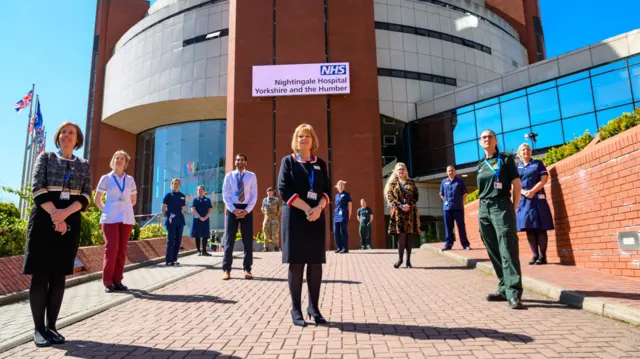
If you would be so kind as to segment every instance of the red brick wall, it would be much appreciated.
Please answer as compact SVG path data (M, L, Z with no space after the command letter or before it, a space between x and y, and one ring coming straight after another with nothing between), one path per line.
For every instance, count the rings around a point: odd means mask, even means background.
M22 268L24 260L24 256L20 255L16 256L0 258L0 295L4 295L28 289L30 281L30 276L22 274ZM161 257L165 255L166 238L158 238L131 242L128 243L126 265L145 261ZM104 246L79 247L77 258L85 265L85 270L77 273L70 277L80 276L95 272L99 272L102 270ZM195 242L187 237L183 237L182 246L185 250L195 249Z
M548 258L552 261L588 268L619 276L640 277L640 251L619 251L617 233L625 231L640 231L640 139L640 126L596 144L571 157L549 167L550 179L545 188L549 205L552 211L556 229L549 232ZM478 200L465 206L465 218L470 241L473 247L483 248L478 229ZM520 233L520 253L530 253L525 234Z

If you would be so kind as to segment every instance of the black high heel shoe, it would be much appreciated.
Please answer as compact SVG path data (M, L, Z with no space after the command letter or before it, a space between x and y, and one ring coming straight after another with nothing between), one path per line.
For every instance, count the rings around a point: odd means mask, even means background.
M406 267L407 268L412 268L412 264L409 262L407 262Z
M46 333L49 338L51 343L55 345L57 345L64 344L66 341L65 337L60 334L56 329L52 329L50 328L46 330Z
M33 337L34 343L36 347L47 347L51 346L51 342L46 332L42 333L40 331L36 330L35 329Z
M305 322L302 314L298 311L292 311L291 316L292 314L292 321L293 325L298 326L304 327L306 326L306 322Z
M316 325L322 325L327 324L327 320L320 314L319 313L315 314L314 315L310 309L307 309L307 313L310 320L312 317Z
M400 260L398 261L393 265L396 269L400 267L400 266L403 262Z
M538 260L538 256L533 256L530 262L529 261L529 265L535 265L537 260Z

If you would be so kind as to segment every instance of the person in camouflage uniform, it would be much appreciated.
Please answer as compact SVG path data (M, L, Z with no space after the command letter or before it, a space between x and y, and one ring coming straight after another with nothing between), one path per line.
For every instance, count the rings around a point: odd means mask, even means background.
M264 214L263 229L265 243L263 251L266 251L270 248L278 249L279 241L279 224L278 217L281 211L282 205L281 200L275 197L273 189L270 186L267 190L267 197L263 199L261 209Z

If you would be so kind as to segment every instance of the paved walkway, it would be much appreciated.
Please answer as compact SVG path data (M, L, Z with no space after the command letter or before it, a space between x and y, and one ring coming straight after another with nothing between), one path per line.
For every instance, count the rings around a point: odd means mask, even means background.
M60 358L66 355L78 358L331 358L550 358L640 358L640 329L629 325L552 302L540 296L526 292L524 298L529 310L516 311L509 309L505 303L487 303L482 297L496 288L496 278L466 268L451 260L425 250L416 251L413 259L414 269L392 269L395 258L393 251L372 250L339 254L329 253L322 290L322 312L332 323L328 326L293 327L289 315L290 304L286 279L286 269L277 253L256 253L253 281L241 279L242 271L234 270L231 281L222 281L220 270L207 270L62 329L70 342L61 346L39 349L28 343L1 354L0 358ZM237 258L234 267L240 265Z
M132 291L123 293L105 293L103 285L101 280L96 280L69 288L65 291L65 295L59 319L59 324L63 325L91 315L127 301L136 296L148 296L147 292L155 289L167 283L203 270L208 266L221 262L222 253L213 253L213 257L200 257L193 255L178 259L182 265L178 267L167 267L163 264L154 265L130 271L124 273L124 282ZM27 339L32 337L33 329L33 323L28 300L0 307L0 350L16 342L23 342Z

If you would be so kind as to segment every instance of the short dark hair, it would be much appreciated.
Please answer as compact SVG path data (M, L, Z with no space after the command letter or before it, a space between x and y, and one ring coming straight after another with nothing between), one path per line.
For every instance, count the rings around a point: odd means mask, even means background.
M268 187L266 191L268 192L271 191L273 192L273 188L272 187Z
M238 158L236 157L241 156L243 157L245 161L249 161L248 160L247 156L243 153L237 153L234 158Z
M62 123L57 130L54 136L54 143L56 147L56 148L60 148L59 138L63 129L68 126L72 126L75 127L77 134L76 132L77 137L76 144L74 148L76 150L82 147L84 142L84 137L82 131L79 126L75 123L66 121L68 122L66 122Z

